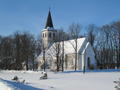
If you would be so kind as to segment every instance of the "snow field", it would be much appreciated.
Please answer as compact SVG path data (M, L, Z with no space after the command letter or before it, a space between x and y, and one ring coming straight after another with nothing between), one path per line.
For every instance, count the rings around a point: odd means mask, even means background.
M11 79L15 76L17 76L22 79L25 79L25 85L31 86L30 87L31 89L29 90L39 90L43 89L48 90L115 90L115 83L112 82L119 79L117 78L120 78L120 72L88 72L84 74L81 72L64 73L58 72L60 73L48 72L47 71L48 75L48 79L46 80L41 80L39 79L41 75L41 74L40 70L39 72L27 71L1 71L0 74L0 78L4 79L5 80L11 81L12 83ZM21 90L25 90L24 87L23 89L19 89ZM16 87L19 88L21 87ZM5 90L7 89L2 89ZM14 87L14 84L13 85ZM34 87L36 88L33 88ZM1 87L0 89L1 90Z

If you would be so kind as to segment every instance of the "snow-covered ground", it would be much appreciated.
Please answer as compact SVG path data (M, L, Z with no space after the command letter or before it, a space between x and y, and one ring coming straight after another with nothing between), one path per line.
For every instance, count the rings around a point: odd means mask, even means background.
M57 73L51 72L47 72L48 74L48 79L46 80L40 80L41 72L25 71L0 71L0 90L41 90L45 89L50 90L115 90L115 84L112 82L119 79L117 78L120 78L120 72L88 72L84 74L81 72L70 72L60 73L62 72ZM25 84L15 82L11 80L14 76L17 76L21 79L19 80L24 80L25 78Z

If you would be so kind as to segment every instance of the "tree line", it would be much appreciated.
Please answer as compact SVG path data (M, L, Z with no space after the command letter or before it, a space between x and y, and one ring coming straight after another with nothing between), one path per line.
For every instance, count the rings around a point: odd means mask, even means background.
M95 57L97 61L97 68L100 69L109 69L120 68L120 21L119 21L108 24L99 27L93 24L87 26L87 27L84 32L84 33L85 34L81 33L82 27L83 26L77 23L74 23L69 26L68 30L59 29L58 37L57 37L54 42L57 42L54 48L56 52L56 56L55 54L57 60L56 62L57 70L58 72L61 68L63 72L64 71L64 67L63 66L66 61L65 62L64 51L64 41L67 40L74 39L75 44L73 47L75 51L75 71L77 68L77 51L77 39L81 37L87 37L88 40L92 46L95 53ZM11 69L20 70L24 69L28 70L29 69L33 69L33 71L36 67L37 66L34 60L41 52L43 48L42 43L40 35L38 39L37 39L31 34L27 32L15 32L13 35L7 36L6 37L0 36L0 69ZM59 41L62 41L62 47L59 42ZM60 55L60 52L62 52L62 55Z
M103 69L109 69L120 68L120 21L116 22L114 22L110 24L103 25L102 27L96 27L95 25L91 25L89 26L88 39L91 44L93 47L95 52L97 63L98 68Z
M41 41L40 39L36 40L33 35L27 32L16 32L12 35L3 37L1 35L0 38L0 69L7 69L12 70L10 69L20 70L24 69L28 70L29 69L33 69L34 71L35 65L34 61L36 56L40 54L41 50Z

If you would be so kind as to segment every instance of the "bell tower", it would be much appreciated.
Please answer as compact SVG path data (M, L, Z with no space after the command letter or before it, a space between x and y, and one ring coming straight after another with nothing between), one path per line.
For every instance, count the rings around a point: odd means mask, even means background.
M50 10L49 10L47 19L45 27L42 31L42 42L44 46L45 49L47 49L52 45L56 38L57 34L57 30L55 29L54 28L52 20L52 18Z

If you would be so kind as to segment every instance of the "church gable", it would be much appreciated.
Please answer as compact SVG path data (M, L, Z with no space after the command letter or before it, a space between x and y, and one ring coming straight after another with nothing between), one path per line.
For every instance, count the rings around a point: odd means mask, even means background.
M64 54L71 54L75 53L75 48L74 50L75 46L75 41L73 40L67 40L69 41L64 41ZM60 44L60 50L59 48L61 54L62 52L61 53L62 45L63 42L58 42L56 43L55 43L48 49L46 53L48 54L52 54L52 56L55 56L56 52L56 47L57 49L56 45L59 44ZM78 38L78 44L77 42L78 50L77 52L79 53L80 49L81 51L86 40L86 38Z
M65 53L67 54L71 53L75 53L75 46L76 48L75 40L73 39L71 40L65 41L64 44ZM83 45L86 40L86 38L78 38L77 41L77 47L78 45L77 52L79 52L80 51Z

